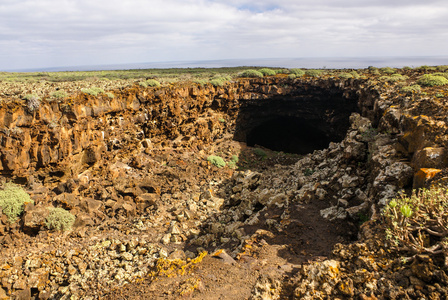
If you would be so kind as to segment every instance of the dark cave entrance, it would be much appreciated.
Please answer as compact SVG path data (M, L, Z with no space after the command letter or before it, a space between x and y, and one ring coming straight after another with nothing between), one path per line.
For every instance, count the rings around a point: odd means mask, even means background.
M351 113L358 112L358 95L344 91L337 87L323 88L316 86L297 86L290 95L278 95L272 98L256 99L241 99L234 135L234 140L244 142L249 146L261 146L272 150L303 155L318 150L327 148L330 142L338 142L342 141L350 125L349 120Z
M332 140L325 132L314 125L312 123L296 117L283 116L278 116L261 124L251 130L247 135L247 140L246 142L248 146L254 146L258 145L276 151L281 151L286 153L305 154L318 150L326 148Z

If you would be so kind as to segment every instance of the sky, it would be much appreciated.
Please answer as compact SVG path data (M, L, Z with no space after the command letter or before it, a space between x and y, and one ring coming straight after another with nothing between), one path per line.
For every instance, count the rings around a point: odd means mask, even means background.
M191 61L206 60L327 57L446 56L448 47L448 1L443 0L240 0L15 0L0 0L0 70L11 70L68 66L123 64L145 62Z

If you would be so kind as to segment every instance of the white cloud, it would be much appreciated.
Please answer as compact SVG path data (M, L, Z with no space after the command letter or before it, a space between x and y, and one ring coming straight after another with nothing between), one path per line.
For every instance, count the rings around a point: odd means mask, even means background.
M246 0L170 0L158 1L136 0L2 0L0 4L0 69L52 66L59 65L108 64L132 62L241 58L325 56L443 55L448 41L447 27L448 3L443 1L429 0L424 2L415 0L386 1L320 0L260 0L255 2Z

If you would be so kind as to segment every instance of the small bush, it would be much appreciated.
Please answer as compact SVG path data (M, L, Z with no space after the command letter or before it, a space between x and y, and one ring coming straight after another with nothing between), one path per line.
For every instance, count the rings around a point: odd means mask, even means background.
M421 91L421 86L416 84L416 85L409 86L405 86L401 88L401 92L406 93L417 93Z
M318 77L322 75L322 71L321 70L311 69L310 70L306 70L305 73L307 75L311 77Z
M56 91L52 93L51 92L51 97L55 98L60 99L64 98L68 96L66 92L62 90L57 90L59 91Z
M343 72L345 73L342 73L338 74L339 79L340 78L347 79L353 78L353 75L349 73Z
M434 255L440 253L444 253L448 240L448 189L440 187L434 187L429 190L426 189L415 192L409 197L403 194L389 202L385 208L383 214L386 224L386 237L391 241L393 249L403 251L412 257L419 254L425 254Z
M351 71L350 73L353 77L354 78L356 79L361 77L358 72L354 71Z
M403 81L408 79L408 77L400 74L393 74L390 76L382 76L378 79L389 82L394 82Z
M82 92L86 94L87 94L94 96L98 96L98 94L103 93L104 93L104 90L101 88L95 87L91 87L93 88L87 88L81 89Z
M435 67L424 65L422 66L421 66L417 68L418 70L427 71L435 71L438 69Z
M194 81L196 83L201 86L203 86L207 84L208 82L207 80L203 79L198 79Z
M40 98L38 95L34 94L26 94L24 98L26 101L26 105L29 111L32 112L39 108L40 106Z
M395 68L387 67L383 67L385 68L380 68L380 72L381 70L384 73L389 74L393 74L397 71L396 70Z
M277 69L275 70L276 74L290 74L290 71L287 69Z
M440 86L447 85L448 83L448 79L442 76L436 76L428 74L425 74L418 79L417 83L424 86Z
M212 155L208 157L207 160L208 161L213 165L219 168L221 168L225 166L226 164L224 160L219 156L216 156Z
M12 223L16 221L18 216L23 212L25 202L26 203L33 203L29 195L19 186L13 183L9 182L4 184L3 189L4 190L0 190L0 206L3 213L7 216L9 221Z
M434 73L430 75L436 76L440 76L444 77L448 79L448 73L438 72L439 73Z
M296 79L297 77L297 75L293 74L289 74L288 77L290 79Z
M246 70L239 74L241 75L238 76L243 77L248 77L252 78L261 77L259 78L263 77L263 73L260 72L256 70L252 69L248 70Z
M260 72L265 76L272 76L276 75L276 71L273 70L268 68L263 68L258 71Z
M58 208L50 208L50 213L45 220L45 224L48 229L53 230L67 230L71 228L75 221L75 216L70 213L71 212L64 210L66 209Z
M441 65L436 67L437 71L444 72L448 70L448 65Z
M305 75L305 71L301 69L295 68L291 69L290 68L290 73L296 75L298 77Z
M267 156L266 152L263 149L259 148L255 148L254 150L254 154L256 154L258 156L263 157L263 158Z
M109 92L107 92L106 95L108 98L113 99L115 98L115 95L113 93Z
M228 166L233 169L237 167L236 166L239 161L239 160L238 156L234 155L232 155L231 159L228 163Z
M224 84L225 83L231 79L229 76L219 76L211 79L210 82L213 86L223 86Z
M152 87L159 87L161 85L160 82L154 79L150 79L146 80L146 82L147 86Z

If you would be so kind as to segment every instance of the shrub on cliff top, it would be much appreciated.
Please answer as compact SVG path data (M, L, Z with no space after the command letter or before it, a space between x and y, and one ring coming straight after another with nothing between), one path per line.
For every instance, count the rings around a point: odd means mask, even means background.
M2 190L0 190L0 207L2 211L8 218L9 222L16 222L17 218L23 211L25 203L33 203L29 195L19 186L13 183L9 182L4 184Z
M60 90L56 91L52 93L51 92L51 97L55 98L60 99L67 97L67 93L63 90Z
M421 91L421 86L416 84L417 85L405 86L401 88L401 92L406 93L417 93Z
M46 225L48 229L61 230L67 230L71 228L75 221L75 216L70 213L71 212L64 210L66 209L58 208L50 208L50 213L45 220L45 225Z
M216 87L217 86L223 86L225 82L226 82L232 79L231 78L230 76L214 76L210 81L211 84Z
M273 70L268 68L263 68L258 71L260 72L265 76L272 76L276 75L276 71Z
M305 71L301 69L295 68L291 69L290 68L290 73L296 75L298 77L305 75Z
M317 77L321 75L322 75L323 72L321 70L311 69L310 70L306 70L305 73L307 75L313 77Z
M382 68L379 69L384 73L389 74L393 74L397 71L396 70L395 68L387 67L384 67Z
M436 76L428 74L425 74L418 79L417 83L424 86L440 86L447 85L448 83L448 79L442 76Z
M38 95L34 94L28 94L23 98L26 100L26 104L29 111L32 112L40 107L40 98Z
M101 88L95 87L91 87L93 88L87 88L81 89L82 92L86 94L93 95L91 96L96 96L101 93L104 93L104 90Z
M152 79L148 79L147 81L146 79L147 86L152 87L159 87L161 85L160 82L156 81L158 80Z
M246 70L239 74L240 77L248 77L252 78L259 77L263 77L263 73L260 72L256 70L252 69L248 70Z
M413 259L414 255L423 254L433 255L441 253L445 253L448 245L448 189L441 187L434 187L429 190L426 189L415 192L409 197L403 194L389 202L389 204L385 207L383 215L386 223L386 236L391 242L394 249L402 251L410 255L407 260Z

